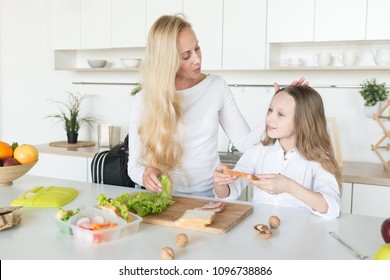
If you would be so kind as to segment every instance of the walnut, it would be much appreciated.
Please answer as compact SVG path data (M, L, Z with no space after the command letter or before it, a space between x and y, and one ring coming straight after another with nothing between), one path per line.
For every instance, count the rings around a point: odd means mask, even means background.
M280 219L276 216L270 216L269 219L269 224L271 228L275 228L279 227L280 223Z
M177 235L175 240L175 244L179 247L183 247L187 246L188 242L188 238L186 234L182 233L181 233Z
M165 247L161 249L160 255L161 259L168 260L173 260L175 256L174 251L172 248L168 247Z
M260 238L265 239L270 239L268 238L272 237L272 232L269 230L263 230L259 232Z
M256 231L258 231L260 238L264 239L268 239L272 236L272 232L269 229L268 225L262 224L256 224L254 227Z
M269 228L267 225L263 224L256 224L254 227L254 229L260 232L261 231L268 230Z

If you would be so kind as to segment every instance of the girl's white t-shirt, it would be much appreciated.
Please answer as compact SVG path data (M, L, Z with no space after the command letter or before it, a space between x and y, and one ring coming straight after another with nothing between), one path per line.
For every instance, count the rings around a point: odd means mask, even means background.
M285 154L279 142L277 140L273 145L265 146L261 144L257 144L246 151L237 163L234 170L254 174L281 174L295 181L308 189L321 193L327 201L329 208L326 214L319 213L291 195L286 193L278 194L270 194L253 186L253 202L257 203L286 206L295 207L303 207L307 208L316 215L326 217L338 217L340 212L340 193L338 184L335 176L323 168L319 162L306 160L296 149L291 150ZM249 180L240 178L229 185L230 189L230 194L227 200L237 199L240 195L242 190L248 185Z

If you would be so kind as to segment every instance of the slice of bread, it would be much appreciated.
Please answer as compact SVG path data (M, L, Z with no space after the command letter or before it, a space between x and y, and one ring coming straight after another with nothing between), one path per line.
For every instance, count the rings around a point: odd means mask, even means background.
M225 174L232 176L243 178L245 178L249 180L257 180L259 179L255 176L251 174L237 171L228 169L226 169L222 172Z
M194 210L189 209L185 211L185 212L176 222L176 223L188 226L188 225L201 226L205 226L211 224L214 219L216 214L215 213L210 211Z

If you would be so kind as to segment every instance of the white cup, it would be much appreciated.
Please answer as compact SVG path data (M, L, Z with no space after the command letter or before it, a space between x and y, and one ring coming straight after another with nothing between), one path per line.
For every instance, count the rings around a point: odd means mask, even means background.
M303 66L304 62L305 61L301 58L289 58L285 60L285 63L289 66Z
M107 124L100 124L102 125L98 125L98 143L99 147L107 147L112 148L120 143L120 137L121 127Z
M331 53L329 52L320 52L318 53L313 55L313 61L320 66L330 66L332 63L333 58Z
M347 66L347 67L356 65L357 59L357 54L354 52L350 51L346 51L346 52L339 53L337 57L340 63L341 63L345 66Z

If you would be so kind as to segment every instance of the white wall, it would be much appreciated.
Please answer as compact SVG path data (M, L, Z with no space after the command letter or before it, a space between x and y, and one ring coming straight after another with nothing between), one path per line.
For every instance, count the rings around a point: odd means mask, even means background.
M44 117L56 111L56 107L47 103L50 98L59 99L66 98L66 91L75 91L85 94L95 95L87 109L90 113L99 115L104 122L116 124L122 127L122 138L127 133L129 94L133 87L126 86L75 85L71 82L137 82L138 74L132 72L90 73L54 71L53 52L50 47L50 33L49 0L0 0L0 68L0 137L1 141L37 144L65 140L65 132L60 125L53 126L53 121ZM383 134L375 121L367 118L363 115L363 101L358 93L358 89L335 89L317 88L324 100L327 115L337 118L344 160L371 162L380 162L369 146L375 143ZM223 76L229 84L271 84L275 81L285 85L302 75L313 85L358 85L366 78L376 77L378 81L390 85L389 71L358 71L324 71L298 72L291 71L267 72L225 72L215 73ZM238 87L232 88L243 114L252 128L263 125L265 112L273 93L273 88ZM80 130L80 140L97 140L96 132L86 127ZM220 136L220 151L227 148L227 139L221 131ZM383 157L388 158L389 154L385 152ZM203 55L207 60L207 54Z

